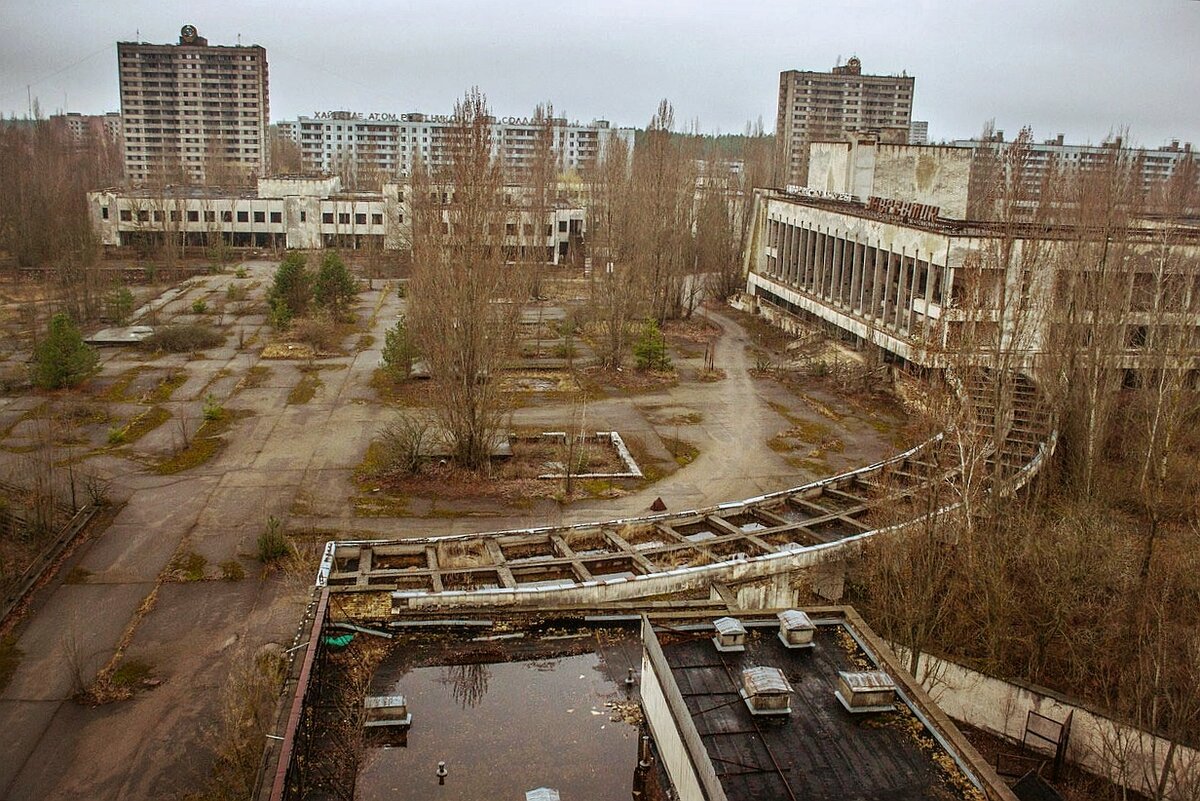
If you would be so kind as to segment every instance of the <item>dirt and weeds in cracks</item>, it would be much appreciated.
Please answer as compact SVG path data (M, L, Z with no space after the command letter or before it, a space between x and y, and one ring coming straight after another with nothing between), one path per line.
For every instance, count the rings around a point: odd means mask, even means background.
M154 466L154 472L165 475L174 474L200 465L211 459L223 448L225 443L223 436L236 421L251 414L248 410L225 410L217 420L206 419L190 440L188 445L170 457Z
M674 437L662 437L663 443L678 465L685 466L692 463L699 456L699 450L696 445L685 440Z
M242 580L245 576L245 571L241 563L235 559L231 559L220 563L219 567L221 571L222 579L226 581L234 582Z
M23 653L17 645L15 637L10 635L0 636L0 691L4 690L19 666Z
M300 379L296 385L289 393L287 400L287 405L305 405L315 396L317 390L323 383L315 371L306 368L302 368Z
M169 571L172 577L181 582L191 582L204 580L207 564L207 560L204 556L193 551L182 551L175 556L169 567Z
M109 445L129 444L135 442L170 419L170 413L165 407L155 405L139 414L127 423L123 429L110 429L108 440Z
M114 670L111 677L111 682L114 686L122 688L133 688L153 676L153 665L142 660L134 659L127 659Z

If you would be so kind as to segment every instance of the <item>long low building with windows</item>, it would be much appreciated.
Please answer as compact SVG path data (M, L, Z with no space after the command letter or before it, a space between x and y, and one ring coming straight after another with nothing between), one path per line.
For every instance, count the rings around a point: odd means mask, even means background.
M926 367L944 367L969 347L984 360L1001 352L1019 352L1026 365L1071 335L1065 328L1106 324L1113 346L1102 356L1117 368L1138 367L1148 353L1165 349L1195 355L1200 344L1200 227L1149 221L1122 231L1121 247L1109 246L1093 231L1072 227L966 220L970 165L959 148L880 145L862 142L813 144L809 186L758 192L751 246L747 250L747 294L759 309L776 309L834 325L843 336L880 348L887 357ZM1098 280L1097 260L1106 260L1108 274Z
M156 247L173 240L183 247L205 248L220 244L232 247L312 249L326 247L365 250L407 250L411 241L411 186L400 183L384 183L381 192L343 192L338 176L318 177L276 177L259 179L256 190L183 186L131 189L113 188L87 193L93 227L101 244L110 247ZM559 264L581 256L585 227L585 211L579 204L563 199L554 200L541 213L530 209L525 188L514 186L505 188L505 198L512 206L507 213L502 245L511 260L536 260ZM435 202L450 207L453 192L432 192Z

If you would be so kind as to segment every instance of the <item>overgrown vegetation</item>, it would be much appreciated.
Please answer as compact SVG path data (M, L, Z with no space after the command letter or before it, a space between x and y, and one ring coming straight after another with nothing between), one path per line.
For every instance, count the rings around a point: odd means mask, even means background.
M156 328L153 333L142 342L142 347L149 350L172 353L196 352L220 346L224 341L224 334L207 325L196 323L177 323Z

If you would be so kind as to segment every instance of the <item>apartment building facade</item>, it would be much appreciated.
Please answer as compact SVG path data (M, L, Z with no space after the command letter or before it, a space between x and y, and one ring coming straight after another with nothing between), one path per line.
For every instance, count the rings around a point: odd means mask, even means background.
M268 126L269 122L268 68L265 48L257 45L213 46L191 25L184 25L177 44L118 42L118 53L125 176L133 184L228 182L265 174L269 168Z
M113 144L120 144L122 137L121 117L119 112L111 112L101 115L87 115L77 112L69 112L49 116L50 125L59 126L73 145L82 146L94 141L103 141Z
M305 172L353 172L357 170L371 170L386 178L409 175L417 159L430 167L444 166L448 162L454 121L448 116L417 113L396 114L329 111L278 124L281 135L287 135L299 144ZM634 129L614 127L607 120L597 120L585 125L554 117L550 122L552 133L552 145L560 171L579 171L602 158L615 139L622 139L630 152L634 143ZM502 159L507 172L517 175L529 169L535 157L541 132L536 122L528 118L504 117L494 121L492 133L495 155Z
M890 76L863 74L861 60L852 57L847 63L828 72L802 71L794 70L781 72L780 77L776 134L780 155L780 184L803 186L807 178L808 146L812 141L838 139L852 134L871 133L882 141L903 144L909 141L915 78L906 75Z

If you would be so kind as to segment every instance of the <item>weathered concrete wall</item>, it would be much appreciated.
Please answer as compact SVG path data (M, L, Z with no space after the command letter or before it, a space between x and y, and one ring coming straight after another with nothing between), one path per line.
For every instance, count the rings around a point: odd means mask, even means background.
M642 706L658 752L677 791L680 801L726 801L725 795L682 697L670 673L670 669L647 619L643 618L642 629L643 655L641 669L641 692Z
M972 150L965 148L879 144L874 146L876 153L874 163L872 195L941 207L941 217L953 219L965 219L972 158Z
M1090 772L1151 796L1162 777L1170 743L1166 740L1108 717L1099 711L1044 689L1004 681L944 659L923 654L918 672L920 681L932 698L951 717L1012 741L1019 741L1023 736L1028 712L1033 711L1059 721L1074 713L1067 758ZM1167 782L1168 798L1195 798L1183 793L1189 785L1193 793L1200 791L1200 751L1177 745ZM907 665L911 652L901 647L894 647Z

